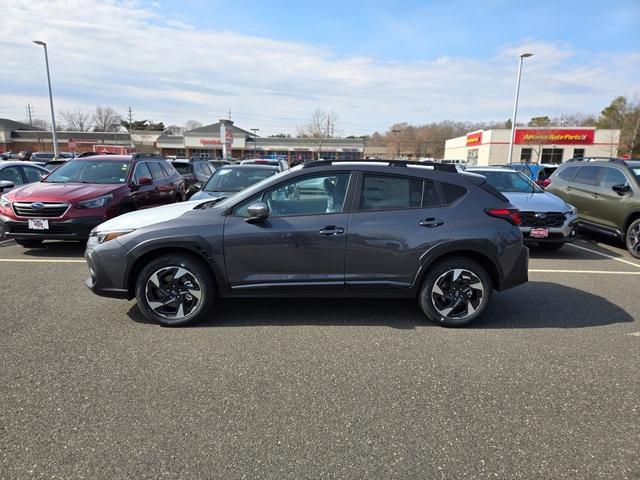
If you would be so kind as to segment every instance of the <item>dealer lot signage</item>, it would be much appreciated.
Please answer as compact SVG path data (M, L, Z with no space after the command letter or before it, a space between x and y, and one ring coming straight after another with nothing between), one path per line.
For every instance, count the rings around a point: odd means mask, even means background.
M553 145L568 144L594 144L595 129L516 129L515 134L515 144L549 144Z

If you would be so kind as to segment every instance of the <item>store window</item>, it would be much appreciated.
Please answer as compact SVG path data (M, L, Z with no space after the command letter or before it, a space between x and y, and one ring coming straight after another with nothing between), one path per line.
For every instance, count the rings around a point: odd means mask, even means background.
M320 154L320 158L326 160L337 160L337 152L335 151L321 151Z
M585 153L585 149L581 148L575 148L573 151L573 158L583 158Z
M479 149L471 149L467 151L467 163L470 165L477 165L478 159Z
M523 163L531 163L532 159L532 148L523 148L521 151L520 161Z
M562 163L563 153L563 149L551 148L542 148L541 163L545 163L558 164Z
M176 149L175 154L175 156L181 158L185 158L186 156L186 150L184 149Z
M354 161L361 160L362 158L362 152L356 151L344 151L340 153L340 158L341 160Z
M205 149L192 149L191 153L192 157L209 158L214 158L216 157L215 152L216 151Z

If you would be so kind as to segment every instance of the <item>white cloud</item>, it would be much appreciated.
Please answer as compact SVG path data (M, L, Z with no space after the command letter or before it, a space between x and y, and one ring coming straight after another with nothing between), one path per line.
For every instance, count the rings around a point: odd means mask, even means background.
M640 83L640 53L588 55L575 46L528 39L506 46L487 59L443 57L411 62L387 62L365 57L339 57L325 47L194 28L182 19L162 18L157 12L134 2L83 0L0 0L0 11L5 12L0 27L0 48L6 80L0 90L0 116L23 119L25 102L35 104L39 112L47 112L47 96L41 49L30 43L30 39L42 39L49 44L56 108L94 108L97 104L113 106L123 112L132 105L136 117L177 124L192 118L207 122L221 118L230 107L239 126L261 128L261 133L294 132L316 106L337 111L344 133L362 134L387 127L398 120L419 123L443 119L476 120L506 119L510 116L518 54L528 49L536 54L525 62L520 110L523 117L573 111L598 112L617 94L634 93Z

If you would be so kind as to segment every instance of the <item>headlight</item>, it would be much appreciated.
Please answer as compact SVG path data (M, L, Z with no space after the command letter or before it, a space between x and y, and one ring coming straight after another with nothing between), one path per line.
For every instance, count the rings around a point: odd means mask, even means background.
M98 232L94 230L91 231L88 244L101 244L119 237L134 231L134 229L125 230L111 231Z
M77 208L96 208L105 206L113 197L111 193L103 196L92 199L81 201L77 203Z
M11 206L11 202L9 201L5 195L1 195L3 196L0 196L0 207L7 207L7 208Z
M577 208L570 204L566 204L569 208L567 212L566 213L570 215L575 215L577 212Z

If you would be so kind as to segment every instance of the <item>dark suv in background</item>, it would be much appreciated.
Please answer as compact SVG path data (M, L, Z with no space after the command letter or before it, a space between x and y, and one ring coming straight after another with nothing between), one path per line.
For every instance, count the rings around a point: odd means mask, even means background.
M75 240L86 240L92 228L101 223L120 214L159 205L183 201L185 196L183 179L162 157L141 154L131 156L101 155L69 160L41 181L17 188L0 197L0 221L4 226L5 235L16 240L20 244L26 247L37 247L44 239Z
M627 249L635 257L640 259L640 160L597 159L586 159L574 159L562 164L550 178L550 182L546 190L557 195L576 207L578 212L578 226L585 229L609 235L625 242Z
M209 317L218 297L265 297L310 296L333 297L394 297L417 298L427 318L444 326L463 326L481 316L494 290L504 290L527 282L528 250L523 244L518 211L480 175L458 173L453 165L400 162L345 162L315 161L268 178L222 201L207 200L154 209L153 219L137 211L106 222L92 232L85 255L91 272L86 284L95 294L136 300L145 317L165 325L182 325Z

